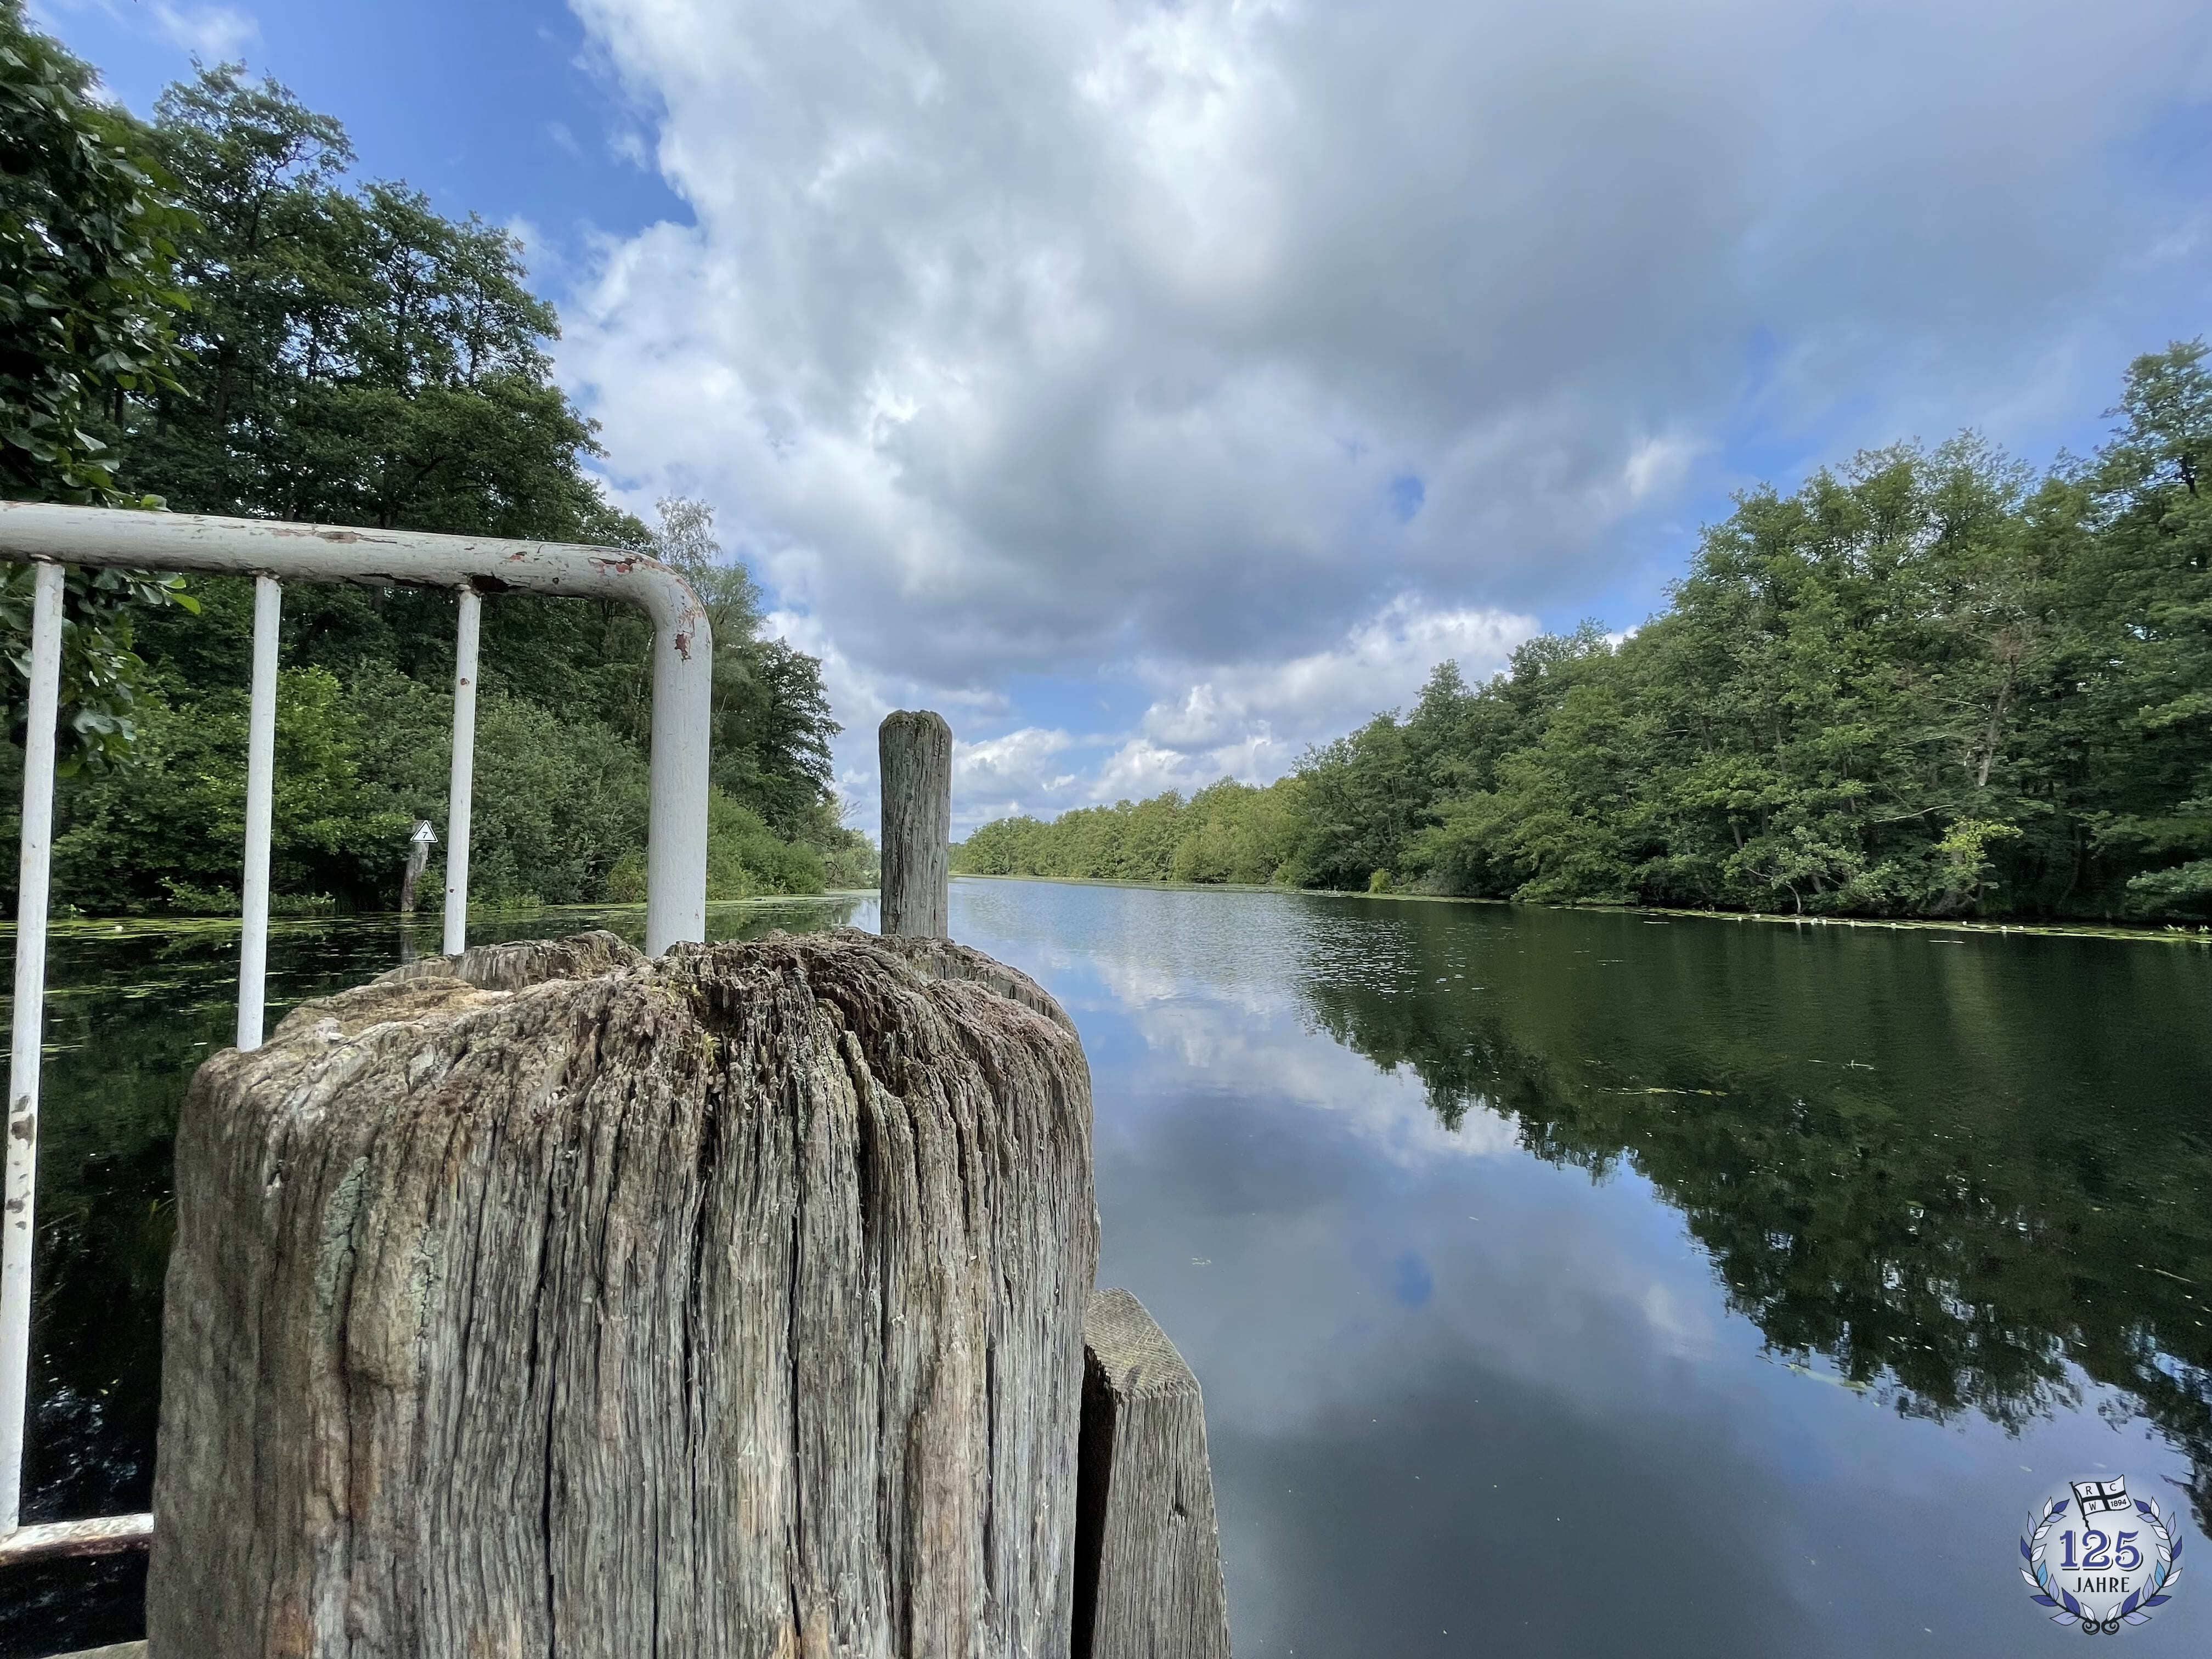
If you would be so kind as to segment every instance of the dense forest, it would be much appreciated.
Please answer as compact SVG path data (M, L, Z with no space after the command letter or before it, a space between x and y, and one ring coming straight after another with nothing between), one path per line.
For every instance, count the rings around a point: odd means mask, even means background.
M708 604L716 644L709 896L811 890L873 881L872 848L840 823L827 747L835 732L817 660L763 633L759 596L743 566L724 557L703 504L668 499L650 526L611 503L589 471L595 432L553 380L547 349L559 319L528 288L516 239L476 217L450 220L405 185L352 178L355 156L340 124L229 65L168 88L149 124L99 100L91 70L27 25L19 0L0 0L0 496L600 544L647 551L683 568ZM236 910L252 594L246 581L76 572L70 577L54 872L57 902L90 913ZM445 826L455 603L447 592L291 583L284 592L272 873L277 909L390 908L416 818ZM635 612L610 605L506 596L484 606L471 890L483 904L642 897L651 633ZM21 743L31 579L27 568L0 565L0 623L9 637L9 734Z
M1438 665L1410 712L1392 711L1304 757L1294 775L1263 790L1226 782L1196 793L982 825L955 854L969 872L1241 882L1579 902L1874 916L2106 918L2197 922L2212 915L2212 371L2202 340L2139 358L2127 372L2111 440L2089 460L2064 459L2040 477L1972 436L1863 453L1793 491L1750 490L1705 536L1665 611L1618 642L1596 624L1527 642L1488 683L1470 686L1452 661Z

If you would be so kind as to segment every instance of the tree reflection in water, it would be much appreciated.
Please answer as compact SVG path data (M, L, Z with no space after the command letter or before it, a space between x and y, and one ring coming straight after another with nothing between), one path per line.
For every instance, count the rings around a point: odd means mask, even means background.
M1460 907L1401 906L1389 951L1322 934L1301 994L1322 1030L1384 1068L1412 1070L1448 1126L1480 1109L1504 1115L1530 1153L1604 1178L1625 1167L1650 1182L1710 1254L1731 1307L1756 1322L1772 1352L1798 1360L1817 1354L1906 1414L1941 1419L1972 1410L2009 1429L2080 1400L2075 1371L2118 1389L2188 1456L2198 1524L2212 1520L2212 1152L2203 1102L2212 1065L2212 959L2196 947L2044 938L1992 938L1685 921L1662 933L1638 916L1516 913L1510 928Z

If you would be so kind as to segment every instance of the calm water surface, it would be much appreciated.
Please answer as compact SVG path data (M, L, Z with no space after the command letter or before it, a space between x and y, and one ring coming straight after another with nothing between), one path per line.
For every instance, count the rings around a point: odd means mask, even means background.
M2184 1516L2188 1574L2173 1601L2122 1639L2143 1656L2211 1650L2212 1489L2212 951L2154 944L1899 932L1239 893L963 880L953 890L954 935L1031 972L1064 1000L1083 1033L1095 1077L1103 1283L1127 1285L1152 1308L1204 1382L1238 1655L2032 1655L2079 1648L2025 1599L2014 1540L2027 1505L2066 1477L2118 1473ZM42 1167L33 1518L143 1508L149 1483L172 1121L191 1066L228 1036L230 936L129 931L56 942ZM15 1570L0 1583L0 1654L29 1656L137 1634L141 1562ZM272 943L272 1006L362 979L397 958L392 924L295 926ZM717 911L718 935L875 920L870 902L836 901ZM541 935L635 915L503 917L471 939Z

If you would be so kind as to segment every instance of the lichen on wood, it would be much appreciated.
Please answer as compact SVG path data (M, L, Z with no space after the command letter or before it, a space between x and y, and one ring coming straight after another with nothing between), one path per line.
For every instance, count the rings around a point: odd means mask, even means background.
M1066 1018L1033 982L975 952L917 940L918 953L846 929L832 936L678 949L648 962L608 934L439 957L293 1012L258 1052L219 1054L195 1078L178 1134L177 1239L167 1287L162 1409L148 1607L155 1654L779 1659L849 1655L1060 1659L1070 1632L1082 1310L1096 1264L1087 1066Z

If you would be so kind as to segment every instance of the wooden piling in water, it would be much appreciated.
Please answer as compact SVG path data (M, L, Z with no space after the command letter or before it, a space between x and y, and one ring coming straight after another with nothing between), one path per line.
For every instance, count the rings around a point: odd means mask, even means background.
M261 1050L214 1056L195 1079L180 1121L147 1620L160 1659L288 1655L901 1655L914 1659L1066 1659L1072 1613L1084 1307L1097 1265L1088 1072L1074 1030L1048 994L1014 970L943 940L879 939L852 931L685 949L648 961L608 933L427 960L290 1014Z
M264 1050L218 1055L196 1078L178 1134L178 1236L169 1277L148 1625L157 1653L295 1653L364 1639L382 1652L526 1651L603 1659L639 1651L904 1654L911 1659L1229 1659L1229 1633L1200 1389L1180 1353L1132 1295L1091 1289L1097 1259L1088 1071L1073 1023L1033 981L947 938L951 732L936 713L898 711L882 722L882 931L694 949L649 962L610 934L496 946L409 964L366 988L295 1010Z
M410 833L408 856L403 872L398 907L403 915L411 921L416 905L419 882L425 871L429 847L434 837L433 828L427 820L416 820Z
M949 938L949 854L952 739L948 724L931 711L896 711L886 717L879 727L879 777L881 790L880 931L884 936Z
M1139 1301L1124 1289L1094 1291L1084 1314L1085 1364L1079 1481L1073 1659L1230 1659L1229 1629L1200 1388L1180 1353Z

